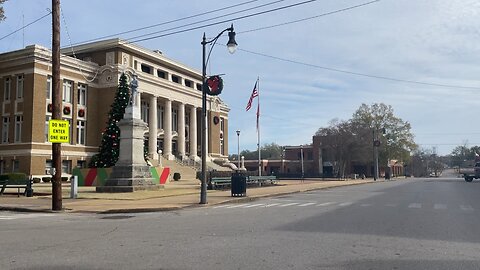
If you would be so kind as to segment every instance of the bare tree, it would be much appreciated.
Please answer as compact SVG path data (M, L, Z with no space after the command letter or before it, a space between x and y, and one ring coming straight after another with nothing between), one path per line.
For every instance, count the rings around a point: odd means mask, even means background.
M5 15L3 6L4 2L8 1L6 0L0 0L0 21L2 21L6 19L6 16Z

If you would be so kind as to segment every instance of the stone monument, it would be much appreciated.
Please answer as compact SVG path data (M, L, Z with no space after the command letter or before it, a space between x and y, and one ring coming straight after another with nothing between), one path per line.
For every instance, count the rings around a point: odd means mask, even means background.
M124 118L117 123L120 129L120 143L119 158L104 186L96 187L96 192L132 192L140 190L156 190L160 189L160 185L155 184L149 167L144 159L144 134L148 129L146 123L141 120L139 102L137 100L137 93L138 83L135 74L130 84L131 92L131 99L129 104L125 110Z

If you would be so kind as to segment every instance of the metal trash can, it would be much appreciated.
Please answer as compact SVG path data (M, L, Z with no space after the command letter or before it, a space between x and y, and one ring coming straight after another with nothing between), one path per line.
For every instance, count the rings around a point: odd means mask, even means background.
M236 172L232 173L231 180L231 196L234 197L242 197L246 196L246 175L245 175L239 171L234 171Z
M27 183L27 187L25 191L25 196L28 197L33 197L33 189L32 187L33 183L33 179L31 178L29 178Z

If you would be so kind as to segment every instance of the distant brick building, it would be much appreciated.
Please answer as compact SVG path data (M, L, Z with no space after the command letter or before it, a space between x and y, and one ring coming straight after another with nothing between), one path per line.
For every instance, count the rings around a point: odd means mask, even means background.
M303 173L304 177L339 177L336 165L337 161L334 156L331 149L322 146L322 136L313 136L312 140L312 144L308 145L294 146L284 146L283 158L279 160L261 160L262 175L267 175L271 174L298 177ZM367 177L373 177L373 165L372 161L366 162L351 160L346 167L344 177L360 177L364 175ZM391 169L391 173L395 176L404 175L404 170L403 163L396 160L390 160L388 164L380 164L379 168L380 176L384 176L387 171L389 165ZM258 171L258 160L246 160L245 165L246 169L250 171ZM370 160L368 157L366 160Z

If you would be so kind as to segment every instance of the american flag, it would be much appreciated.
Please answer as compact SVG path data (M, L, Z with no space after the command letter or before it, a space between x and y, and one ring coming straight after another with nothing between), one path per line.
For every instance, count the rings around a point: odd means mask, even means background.
M258 96L258 92L257 87L258 80L255 84L254 88L248 102L246 107L246 111L249 111L252 105L253 99ZM257 113L258 115L258 112Z

